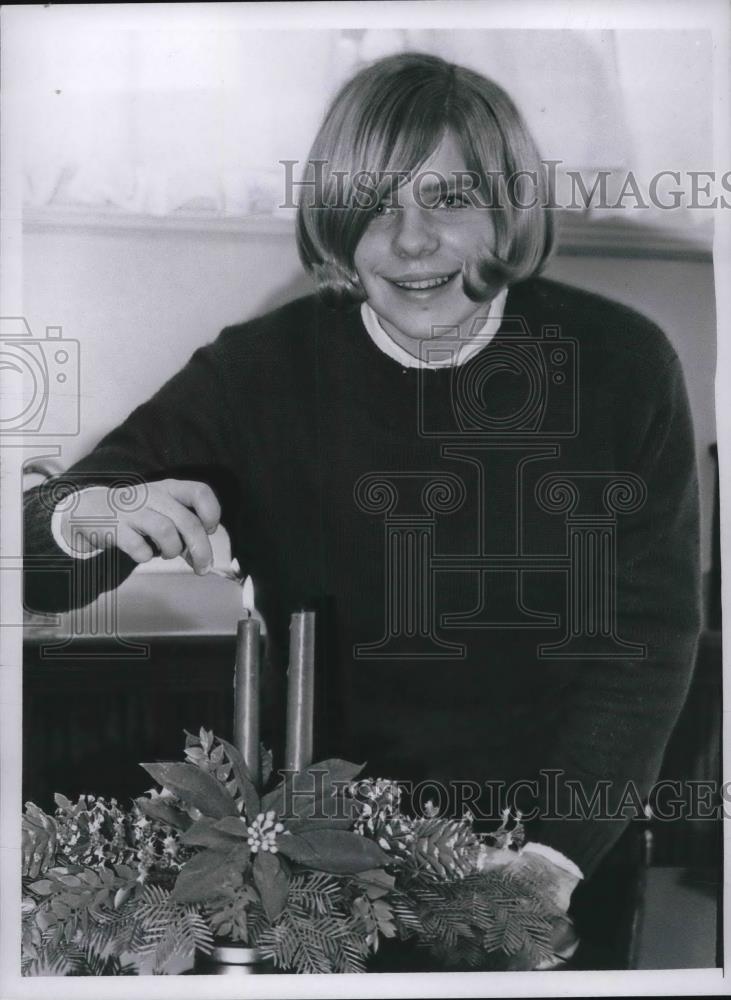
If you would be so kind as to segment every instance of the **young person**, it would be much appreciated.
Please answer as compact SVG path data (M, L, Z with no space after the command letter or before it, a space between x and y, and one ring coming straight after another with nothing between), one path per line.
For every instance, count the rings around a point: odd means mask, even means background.
M223 522L243 572L252 576L271 639L269 684L272 726L280 706L289 613L306 603L317 607L324 703L318 709L320 751L368 761L368 772L414 782L415 797L494 819L503 803L494 783L502 782L525 808L529 835L561 852L547 861L572 888L579 868L588 878L611 846L655 778L689 683L699 622L697 483L692 429L680 363L663 332L639 314L606 299L536 277L554 246L552 211L538 151L511 99L489 79L431 56L404 53L364 68L336 97L315 140L301 192L296 232L302 260L317 281L318 293L225 331L62 477L26 496L26 551L49 566L27 574L27 605L40 611L86 602L123 580L139 562L185 554L199 574L212 564L209 534ZM92 521L117 503L115 538L100 541ZM56 502L63 485L78 493L73 508ZM134 482L121 506L110 482Z

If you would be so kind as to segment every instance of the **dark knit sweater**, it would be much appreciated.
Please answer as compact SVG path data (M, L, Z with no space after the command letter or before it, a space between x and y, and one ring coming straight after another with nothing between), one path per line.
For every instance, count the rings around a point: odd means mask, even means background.
M252 580L273 641L266 682L268 739L279 743L289 613L306 604L318 610L318 753L368 761L366 773L406 780L439 779L464 806L465 783L535 778L539 769L557 771L558 799L538 800L547 816L528 825L532 836L568 854L589 874L619 835L626 820L551 818L567 809L566 779L579 781L589 801L598 781L610 782L609 807L644 796L657 776L667 741L686 694L699 626L698 508L693 436L680 363L662 331L633 311L585 292L538 279L511 288L500 333L462 368L407 370L379 350L364 331L358 310L329 311L314 298L301 299L252 322L228 328L62 478L78 486L118 473L206 480L218 494L236 558ZM105 572L80 575L77 561L61 558L50 534L50 510L37 489L26 497L26 554L55 556L55 572L26 572L26 602L32 609L61 609L69 600L69 572L76 603L90 600ZM602 561L612 585L595 611ZM483 794L471 810L495 816L498 805ZM596 548L594 558L578 565L580 539ZM529 370L544 401L531 409L529 376ZM134 564L123 555L115 578L127 576ZM579 619L581 635L565 642ZM433 786L421 798L441 799ZM94 558L112 565L109 553Z

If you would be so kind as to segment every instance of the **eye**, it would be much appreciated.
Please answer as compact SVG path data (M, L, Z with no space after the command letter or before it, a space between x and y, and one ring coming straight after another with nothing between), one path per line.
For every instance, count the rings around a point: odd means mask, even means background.
M441 207L450 208L461 208L469 206L469 202L465 195L458 193L449 193L442 198L439 203Z
M377 205L374 211L374 215L377 217L382 217L392 215L396 212L397 206L383 201Z

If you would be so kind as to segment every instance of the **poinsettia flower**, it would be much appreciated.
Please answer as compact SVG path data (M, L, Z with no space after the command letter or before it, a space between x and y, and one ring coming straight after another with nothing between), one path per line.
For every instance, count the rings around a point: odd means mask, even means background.
M392 861L381 846L351 830L359 806L344 796L342 791L363 767L335 759L312 765L303 772L289 774L274 790L260 797L239 750L223 740L219 740L232 766L235 782L244 799L244 816L240 812L231 789L214 774L188 761L141 765L191 813L195 808L200 816L180 834L181 843L200 850L182 866L171 897L177 902L198 903L214 899L244 873L249 873L270 922L277 919L285 906L292 872L299 868L339 874L353 874L382 867ZM148 802L146 811L158 807Z

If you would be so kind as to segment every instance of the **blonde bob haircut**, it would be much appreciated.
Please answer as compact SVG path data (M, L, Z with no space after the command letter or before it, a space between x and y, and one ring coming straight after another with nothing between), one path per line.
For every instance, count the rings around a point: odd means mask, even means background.
M485 301L499 286L520 281L540 271L554 247L554 228L546 176L536 145L515 105L499 85L477 73L434 56L420 53L405 53L381 59L361 70L340 90L326 114L310 152L301 184L297 215L297 245L303 264L315 277L320 294L331 304L359 303L366 297L354 266L354 252L381 199L393 195L395 174L412 176L433 153L448 130L453 133L479 191L495 191L495 179L532 179L531 198L510 196L511 183L499 183L488 209L490 222L484 259L464 262L463 281L466 294L475 301ZM357 195L358 177L373 177L373 198L365 208Z

